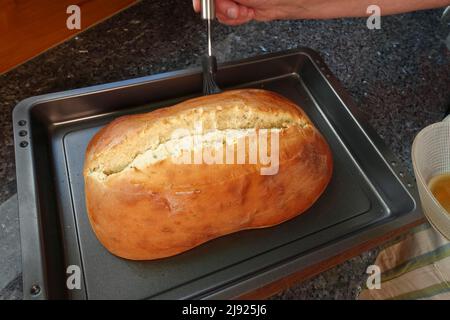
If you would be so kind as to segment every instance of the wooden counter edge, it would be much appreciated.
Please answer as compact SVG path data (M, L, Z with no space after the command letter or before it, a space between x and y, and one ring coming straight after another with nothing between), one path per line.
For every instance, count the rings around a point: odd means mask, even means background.
M81 30L69 33L60 40L56 40L44 50L36 51L34 53L30 53L27 58L23 59L16 63L0 65L0 76L3 75L43 54L52 49L70 40L107 20L124 11L135 5L142 0L129 0L133 2L126 4L116 11L106 15L99 19L89 24Z

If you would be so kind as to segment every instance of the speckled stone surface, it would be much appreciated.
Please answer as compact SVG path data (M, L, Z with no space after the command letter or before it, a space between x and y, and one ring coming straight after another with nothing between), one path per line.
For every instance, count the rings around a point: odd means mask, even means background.
M372 264L375 260L378 253L379 249L368 251L318 275L311 279L295 285L288 289L272 297L271 300L295 300L299 299L304 300L316 300L320 299L335 300L352 300L356 298L361 291L367 279L366 269L368 265Z
M267 23L253 23L238 27L218 26L213 34L219 62L226 61L303 46L312 48L319 52L353 98L360 109L367 114L370 122L386 143L411 171L410 147L417 132L426 125L441 120L450 103L450 54L445 45L445 40L450 31L449 25L441 24L438 18L443 10L432 10L396 16L382 17L382 30L368 30L364 19L344 19L324 21L282 21ZM204 53L205 39L204 25L190 8L190 1L161 0L157 1L144 1L10 72L0 77L0 204L16 193L11 114L11 110L21 100L31 96L121 80L200 65L200 56ZM365 269L374 261L378 248L361 255L292 288L273 298L278 299L354 299L366 277ZM21 283L19 275L4 288L0 288L0 298L21 298Z
M20 298L22 294L21 278L20 276L21 272L20 239L18 214L17 213L17 197L13 196L0 206L0 280L0 299L13 299Z

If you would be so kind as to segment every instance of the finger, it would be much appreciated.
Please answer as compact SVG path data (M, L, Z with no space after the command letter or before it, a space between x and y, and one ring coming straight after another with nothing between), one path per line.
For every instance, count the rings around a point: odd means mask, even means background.
M247 22L253 20L255 16L255 13L253 8L250 8L245 6L239 5L239 20L245 21Z
M244 18L234 19L230 19L228 16L221 13L219 14L218 12L217 17L220 23L231 26L235 26L247 23L253 19L253 15L248 15L248 16Z
M243 19L247 18L247 17L249 13L249 11L247 7L240 5L239 6L239 19Z
M201 7L200 0L193 0L193 5L194 11L198 13L199 12L201 11Z
M222 15L227 17L227 19L238 19L239 17L239 5L234 2L235 1L227 0L216 0L216 14L218 15L222 14Z
M255 12L253 8L249 8L249 11L248 16L251 20L255 19Z
M233 26L241 25L247 23L253 19L248 18L244 19L230 19L226 16L220 15L217 16L219 22L226 25Z
M254 18L255 14L254 10L245 6L237 4L237 3L231 0L216 0L216 3L218 20L222 23L229 25L238 25L249 22Z

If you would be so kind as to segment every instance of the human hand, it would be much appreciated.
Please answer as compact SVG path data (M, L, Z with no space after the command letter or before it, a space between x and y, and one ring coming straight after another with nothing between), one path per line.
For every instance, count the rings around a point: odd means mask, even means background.
M232 25L237 25L246 23L252 20L263 21L267 21L279 19L325 19L345 17L366 17L372 13L366 10L371 5L375 4L380 7L382 15L388 15L427 9L443 7L450 4L450 0L400 0L396 1L388 0L283 0L215 0L216 6L216 15L219 21L225 24ZM194 10L199 13L201 9L200 0L193 0Z
M246 23L252 20L267 21L278 19L298 18L298 12L301 7L302 0L298 0L294 1L290 0L215 0L216 4L216 16L220 22L229 25L238 25ZM194 9L197 13L201 11L201 7L200 0L193 0Z

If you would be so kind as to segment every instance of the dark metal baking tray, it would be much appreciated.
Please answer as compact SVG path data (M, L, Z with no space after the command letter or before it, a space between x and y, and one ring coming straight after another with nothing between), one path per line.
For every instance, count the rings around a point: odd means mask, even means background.
M277 92L300 104L330 144L334 156L335 168L332 180L326 191L309 211L292 220L271 228L238 232L212 241L178 256L155 261L137 262L117 258L104 249L93 234L86 213L82 172L85 149L89 140L100 128L116 117L126 114L151 111L201 94L202 84L201 70L197 69L169 73L65 92L30 98L19 103L13 113L23 265L24 298L114 299L181 298L230 298L235 297L343 252L350 248L421 218L414 181L388 150L358 112L318 54L309 49L298 49L292 51L262 56L220 65L217 78L219 85L226 89L241 87L263 88ZM66 268L70 265L79 266L82 273L82 286L80 290L66 290ZM31 286L40 286L40 292L36 296L30 293Z

